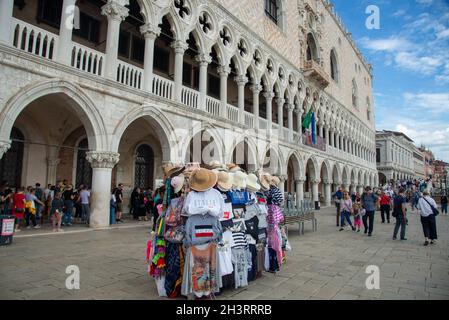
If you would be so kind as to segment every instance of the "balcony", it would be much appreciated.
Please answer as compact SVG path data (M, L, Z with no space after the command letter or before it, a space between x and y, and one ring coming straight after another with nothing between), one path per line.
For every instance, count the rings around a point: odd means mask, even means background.
M303 71L305 76L317 82L323 89L327 87L329 85L330 81L329 75L326 73L319 63L314 60L304 61L304 66Z

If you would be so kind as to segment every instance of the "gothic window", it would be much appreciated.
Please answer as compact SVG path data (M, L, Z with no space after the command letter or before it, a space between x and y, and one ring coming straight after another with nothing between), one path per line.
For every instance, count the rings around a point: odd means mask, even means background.
M135 187L144 188L153 187L153 182L154 160L154 155L153 151L151 147L147 145L142 145L138 147L136 156L135 161L135 174L134 185Z
M311 33L309 33L307 37L307 61L309 61L313 60L317 62L319 61L317 45L315 41L315 39Z
M11 147L4 155L0 161L0 182L7 181L10 187L20 187L21 185L22 165L24 145L23 141L24 137L22 133L17 129L13 127L10 138L12 140Z
M335 49L332 49L330 55L330 60L331 76L334 81L338 82L339 78L339 74L337 57L336 54Z
M279 9L278 0L265 0L265 12L268 17L277 25L278 25L279 19Z
M73 31L75 35L76 35L90 42L97 44L99 43L100 33L100 28L101 22L98 20L88 15L83 12L80 12L80 22L79 24L80 28Z
M88 150L88 140L89 139L85 138L78 144L77 149L77 158L76 175L76 179L75 186L77 187L82 184L90 187L92 182L92 170L91 166L89 162L86 158L86 154Z

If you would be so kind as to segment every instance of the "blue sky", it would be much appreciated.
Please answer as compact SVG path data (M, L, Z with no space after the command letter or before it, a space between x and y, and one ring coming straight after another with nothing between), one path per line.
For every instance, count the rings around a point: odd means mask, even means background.
M404 132L419 145L423 144L434 152L436 157L449 162L449 0L332 0L336 11L341 17L366 59L374 65L374 96L376 108L376 126L378 130L386 129ZM369 30L364 26L368 15L364 12L369 5L376 5L380 10L380 30Z

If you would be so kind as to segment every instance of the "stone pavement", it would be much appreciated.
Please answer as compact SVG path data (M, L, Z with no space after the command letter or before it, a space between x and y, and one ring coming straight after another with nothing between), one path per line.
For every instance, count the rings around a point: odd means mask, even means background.
M449 217L440 215L437 219L440 240L434 246L422 247L423 239L418 215L410 213L407 235L409 240L405 242L391 240L393 225L381 225L378 212L373 237L369 238L362 234L349 231L338 232L331 207L317 212L318 232L311 232L311 225L306 225L306 234L299 237L297 225L289 227L289 237L293 250L287 253L287 263L277 275L265 273L263 277L243 289L226 291L217 299L342 299L449 299ZM149 235L148 223L123 225L112 229L100 230L77 230L61 234L31 235L25 231L15 238L13 245L0 247L0 299L158 299L154 281L148 277L145 259L146 242ZM80 268L81 290L69 290L64 287L67 276L65 270L68 265L76 265ZM368 275L364 272L369 264L380 267L380 290L367 290L364 284Z

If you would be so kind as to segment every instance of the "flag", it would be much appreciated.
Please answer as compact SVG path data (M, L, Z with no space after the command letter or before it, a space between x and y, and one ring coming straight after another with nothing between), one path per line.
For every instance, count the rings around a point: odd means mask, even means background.
M312 115L312 110L310 110L306 115L304 119L302 124L303 128L308 129L309 129L311 123Z
M312 132L312 144L315 145L316 145L317 141L316 140L316 121L315 114L313 111L312 116L311 122Z

